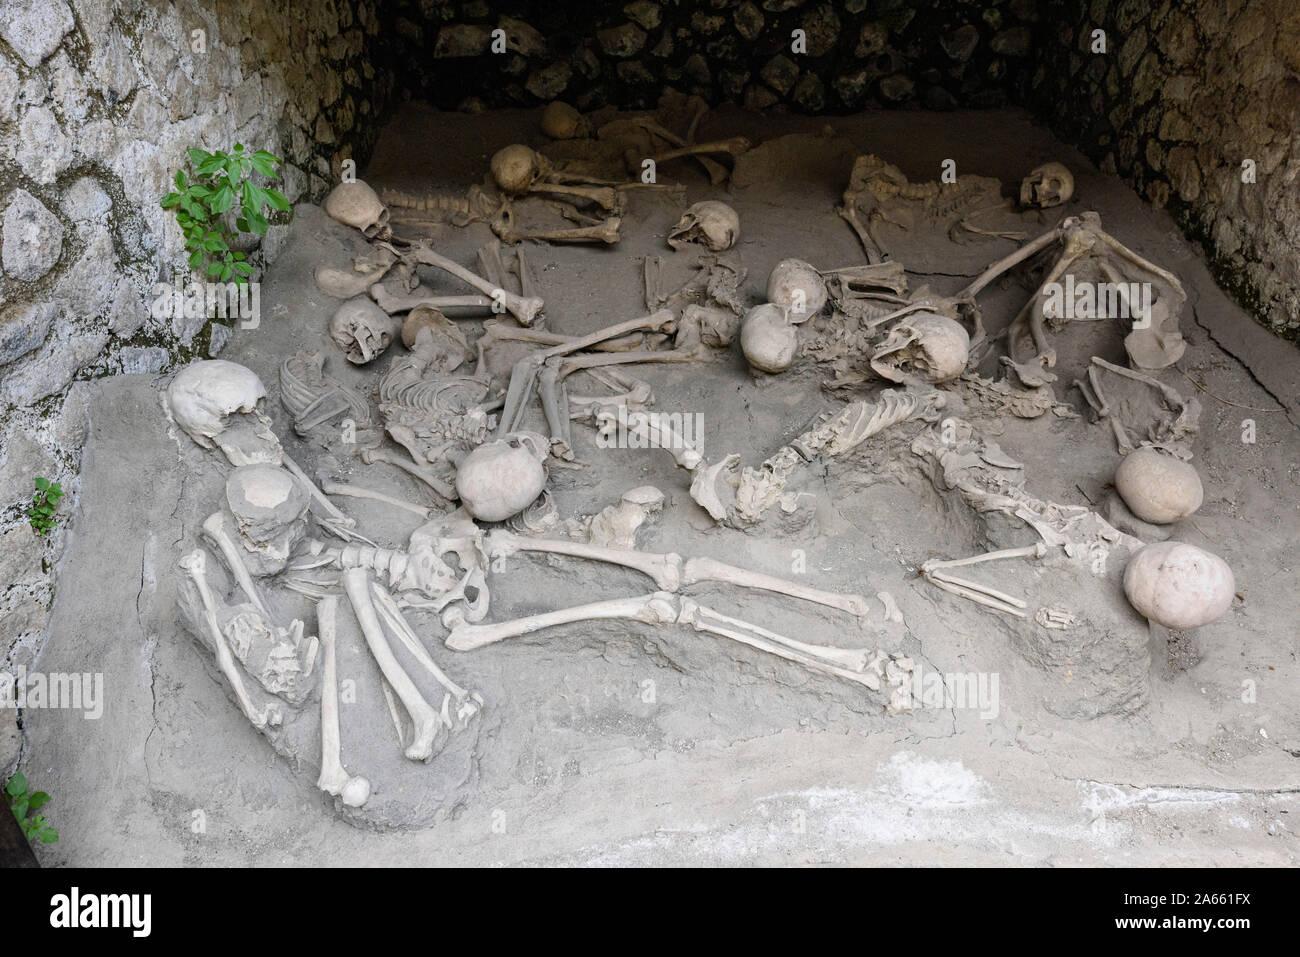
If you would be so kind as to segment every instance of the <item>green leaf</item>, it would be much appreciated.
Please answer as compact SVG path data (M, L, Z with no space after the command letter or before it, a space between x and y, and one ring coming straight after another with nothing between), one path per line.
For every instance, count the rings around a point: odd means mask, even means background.
M240 251L234 251L233 256L236 261L243 261L246 257L244 253Z
M43 844L49 844L57 842L59 839L58 831L53 828L46 828L40 831L39 838Z
M221 273L223 268L220 263L212 263L207 266L206 275L211 276L217 276Z
M234 147L234 153L243 153L244 148L242 143L236 143Z
M224 168L228 178L232 184L238 184L242 178L242 171L240 163L237 159L231 158L225 162Z
M281 164L283 160L266 150L258 149L253 155L253 156L275 164Z
M187 153L191 163L197 166L201 164L212 155L207 152L199 148L188 148Z
M246 262L238 261L232 264L233 270L245 276L251 276L254 274L254 270L252 266Z
M229 184L224 184L209 201L209 207L213 213L219 215L224 213L230 208L234 201L234 192Z
M160 206L165 209L172 208L179 204L181 196L178 192L171 192L164 197L160 203Z
M221 156L210 156L196 167L196 174L203 176L210 176L215 173L223 167L225 161Z
M197 198L205 198L211 194L212 190L198 183L191 185L187 191L188 195Z
M49 480L42 477L37 477L35 480L35 486L37 489L44 490L49 488L50 484Z
M29 801L24 795L19 795L14 801L12 805L12 810L14 815L19 821L23 821L27 816Z
M236 228L242 232L249 232L249 225L247 219L241 216L236 219Z
M30 795L29 799L29 803L32 810L36 810L45 805L50 800L50 796L45 792L38 791Z
M189 259L189 265L192 270L198 268L202 260L202 251L196 250Z
M20 772L15 772L6 785L6 790L9 795L16 796L26 792L28 785L25 776Z
M175 176L174 180L177 187L182 190L187 189L187 181L183 171L182 170L178 170Z
M222 282L227 281L231 278L232 272L232 267L229 265L220 266L220 278Z
M290 205L286 197L277 191L270 189L262 190L263 195L267 203L274 209L282 212L290 210Z
M252 166L258 172L270 179L276 179L275 165L269 160L265 159L255 154L251 159Z

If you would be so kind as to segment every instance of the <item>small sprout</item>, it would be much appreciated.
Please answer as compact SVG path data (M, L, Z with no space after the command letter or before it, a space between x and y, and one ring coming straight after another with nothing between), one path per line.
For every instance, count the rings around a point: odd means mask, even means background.
M16 772L8 781L5 788L5 796L12 812L24 834L29 840L38 839L44 844L50 844L58 841L59 837L57 830L50 826L44 815L35 813L50 801L50 796L44 792L28 793L28 783L22 772Z
M54 517L57 506L64 493L60 484L39 476L35 481L35 491L29 508L26 513L32 528L38 536L43 535L53 529L55 521Z

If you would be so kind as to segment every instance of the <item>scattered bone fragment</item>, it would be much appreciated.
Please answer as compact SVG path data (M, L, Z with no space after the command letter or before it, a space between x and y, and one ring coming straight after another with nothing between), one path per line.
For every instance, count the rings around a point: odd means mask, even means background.
M664 493L654 486L640 486L624 492L617 504L609 506L582 521L570 521L568 529L569 536L593 545L617 548L632 549L637 547L638 534L644 526L662 511L665 499Z

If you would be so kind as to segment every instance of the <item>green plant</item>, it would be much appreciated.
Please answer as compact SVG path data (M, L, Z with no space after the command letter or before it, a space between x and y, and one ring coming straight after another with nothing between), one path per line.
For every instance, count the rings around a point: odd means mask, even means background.
M64 493L60 484L38 476L35 480L35 491L29 509L25 512L36 535L42 535L53 529L55 510Z
M287 211L290 207L286 198L275 190L257 186L252 179L254 173L261 174L269 182L278 179L277 167L283 161L265 150L246 153L243 144L237 143L231 153L220 151L212 153L196 148L187 150L193 175L187 178L184 169L174 174L177 191L168 193L160 202L163 209L173 209L185 236L185 248L190 251L189 267L203 270L206 277L224 282L232 279L242 287L253 272L243 252L230 250L230 241L234 236L225 213L238 203L239 213L234 222L236 230L264 236L269 226L264 210Z
M45 844L57 842L59 838L58 831L48 825L44 815L34 813L50 801L50 796L44 792L28 793L28 783L22 772L16 772L7 782L5 790L9 805L25 836L29 839L38 839Z

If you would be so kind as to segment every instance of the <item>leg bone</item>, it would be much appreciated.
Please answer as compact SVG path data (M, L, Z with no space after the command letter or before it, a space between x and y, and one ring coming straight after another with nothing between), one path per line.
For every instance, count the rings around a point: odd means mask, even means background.
M339 727L335 619L338 599L332 595L317 604L319 638L324 648L323 682L321 696L322 759L317 787L334 796L341 796L344 804L351 807L361 807L368 800L371 788L369 781L365 777L348 775L341 761L341 744Z

